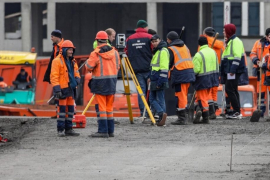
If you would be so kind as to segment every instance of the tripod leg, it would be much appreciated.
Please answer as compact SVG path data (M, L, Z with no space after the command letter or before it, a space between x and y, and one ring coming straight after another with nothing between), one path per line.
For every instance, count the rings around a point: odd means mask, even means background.
M125 62L126 67L130 73L132 79L142 100L145 106L148 113L153 124L156 125L156 122L149 107L144 94L136 77L131 65L126 55L123 54L123 55Z
M131 103L130 96L129 78L128 75L127 68L125 68L125 74L124 73L124 69L123 64L121 59L121 67L120 65L122 77L123 83L124 88L127 101L129 115L130 123L132 124L134 123L133 118ZM124 75L126 74L126 76Z

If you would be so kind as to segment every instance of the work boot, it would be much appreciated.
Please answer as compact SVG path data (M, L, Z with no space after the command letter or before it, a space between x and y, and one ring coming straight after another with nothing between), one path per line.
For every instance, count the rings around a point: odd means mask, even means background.
M91 134L90 137L97 138L108 138L109 136L109 134L107 133L102 133L96 132L98 133Z
M178 111L177 109L176 113L178 117L178 118L175 122L171 122L172 125L187 125L186 112L187 111L183 110Z
M215 113L219 108L219 107L217 103L214 103Z
M114 137L114 133L109 133L109 135L108 133L109 137Z
M65 137L65 133L63 129L62 131L58 131L58 135L57 133L58 137Z
M159 121L157 121L157 126L164 126L166 121L167 115L166 113L163 113L162 116L161 115Z
M194 124L199 124L200 123L200 119L202 115L202 112L199 106L196 106L196 112L195 117L193 123Z
M69 129L65 131L65 135L68 136L79 136L80 134L81 133L76 133L73 129Z
M202 121L203 124L209 124L210 123L209 120L209 111L206 111L202 113L203 120Z
M210 104L209 105L209 119L216 119L215 108L214 104L212 103Z
M121 124L120 123L119 121L114 120L114 124L117 125Z

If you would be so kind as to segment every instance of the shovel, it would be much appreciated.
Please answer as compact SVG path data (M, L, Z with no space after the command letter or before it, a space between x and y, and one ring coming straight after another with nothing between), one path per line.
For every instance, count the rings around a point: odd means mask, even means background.
M262 81L261 83L262 75L262 69L260 66L260 74L259 89L259 102L257 110L254 111L251 117L250 121L253 122L259 122L259 120L261 116L262 110L260 110L261 102L261 89L262 83L261 85Z
M88 109L90 106L93 100L94 100L95 94L93 94L93 95L89 101L87 105L81 115L75 115L73 120L72 122L76 125L72 127L78 128L84 127L85 127L86 121L86 119L85 114ZM77 127L77 126L78 123L79 127Z

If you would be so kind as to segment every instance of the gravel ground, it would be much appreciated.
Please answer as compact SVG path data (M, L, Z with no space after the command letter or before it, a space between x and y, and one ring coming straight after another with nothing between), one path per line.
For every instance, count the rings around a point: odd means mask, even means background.
M0 143L0 179L7 180L74 180L96 179L101 180L118 180L137 179L144 180L169 179L214 180L219 179L270 180L270 122L261 121L257 123L250 123L249 119L235 120L226 120L221 118L211 121L209 125L198 125L174 126L169 124L177 117L169 117L165 127L158 127L136 121L135 124L130 124L128 119L122 118L116 118L122 124L116 125L114 138L96 139L87 136L97 131L97 124L95 118L87 118L87 128L75 130L82 134L78 137L56 137L56 120L45 118L0 117L0 133L11 141L6 143ZM232 171L230 171L231 138L233 133L233 148Z

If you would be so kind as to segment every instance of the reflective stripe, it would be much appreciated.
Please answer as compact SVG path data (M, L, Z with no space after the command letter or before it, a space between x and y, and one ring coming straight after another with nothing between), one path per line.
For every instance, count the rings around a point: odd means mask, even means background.
M255 54L256 56L256 53L254 52L249 53L251 54Z
M99 56L100 64L100 75L102 78L103 74L103 63L102 58L103 57Z
M67 114L65 113L56 113L60 116L65 116Z
M107 115L113 114L113 112L107 112Z
M168 70L160 70L160 72L168 72Z
M118 70L118 63L119 59L118 58L117 52L115 51L116 64L116 70Z
M58 118L57 121L65 121L65 118Z
M99 111L100 114L108 114L104 111Z
M108 117L107 120L114 120L114 117Z
M79 73L79 71L76 71L76 73Z
M203 109L208 110L209 110L209 107L203 107Z
M200 50L199 53L202 57L203 61L203 68L205 74L206 72L206 67L205 62L205 58L202 52ZM203 74L203 73L202 72L202 74Z
M177 108L177 111L185 110L187 108Z
M106 120L107 122L107 117L97 117L98 120Z
M74 119L69 117L67 119L68 121L72 121Z
M93 69L95 67L90 66L87 62L86 64L87 68Z
M234 57L235 60L239 60L240 62L241 58L235 57ZM243 56L243 55L242 54L242 56Z
M161 77L165 77L166 79L167 75L165 74L160 74Z
M191 57L182 59L182 58L178 50L173 46L170 47L175 51L177 56L179 60L175 63L175 67L176 66L181 63L185 61L192 61L192 58ZM185 46L186 50L189 52L188 48Z
M101 76L103 77L99 76L101 77L97 76L99 77L95 76L92 76L92 79L104 79L117 78L117 75L109 75L107 76Z
M216 73L218 72L215 70L214 71L210 71L205 73L197 74L197 76L203 76Z
M162 48L159 53L158 55L157 62L156 64L151 63L151 66L156 67L160 67L160 57L162 50L167 50L164 48ZM167 53L169 52L167 51L166 51Z
M68 115L74 115L74 112L67 112Z
M239 65L240 63L235 61L234 60L232 64Z

